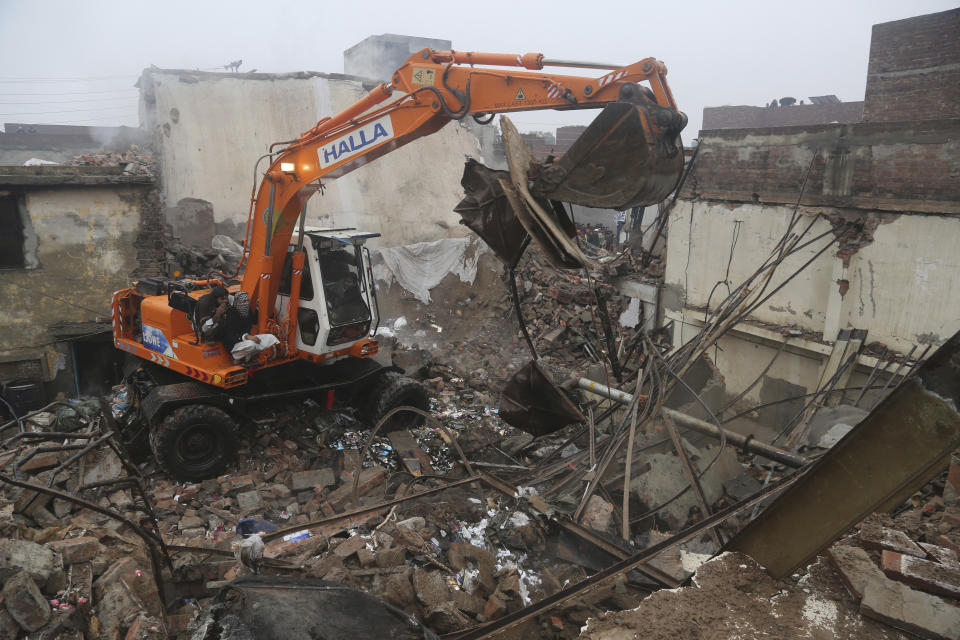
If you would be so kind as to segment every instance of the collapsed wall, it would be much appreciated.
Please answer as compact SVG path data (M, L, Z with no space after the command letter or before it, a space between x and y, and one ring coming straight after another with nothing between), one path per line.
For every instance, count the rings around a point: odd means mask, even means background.
M142 124L153 136L162 187L167 206L166 219L175 232L206 247L214 234L225 234L239 240L244 236L254 179L259 182L267 165L264 161L254 173L255 164L273 142L293 140L324 117L335 114L364 96L376 84L355 76L309 72L282 74L248 73L237 74L147 69L140 78ZM467 129L454 123L430 136L415 141L343 177L323 183L324 189L308 201L307 225L330 227L355 227L384 234L382 245L402 245L464 234L452 209L462 196L459 181L465 155L480 156L477 138Z
M883 381L898 364L940 344L957 330L959 260L954 249L960 211L960 184L956 179L960 158L960 123L953 94L960 52L955 36L960 9L874 26L862 123L852 123L701 131L698 156L676 206L671 210L663 300L667 322L673 321L675 346L693 338L713 309L782 247L785 234L806 232L801 242L811 241L785 260L764 290L771 295L718 343L717 363L732 394L746 390L760 373L762 380L745 395L752 402L816 391L828 383L838 360L845 357L845 331L866 331L850 374L837 378L855 386L864 383L874 367L894 365L878 378Z

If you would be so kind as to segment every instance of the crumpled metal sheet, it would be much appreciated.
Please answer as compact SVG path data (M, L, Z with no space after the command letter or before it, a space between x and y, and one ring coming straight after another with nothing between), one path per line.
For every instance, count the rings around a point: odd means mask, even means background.
M247 576L233 581L222 587L196 624L192 640L286 640L296 638L322 638L326 640L350 640L362 638L395 638L407 640L437 640L437 636L413 617L370 594L335 583L307 578L264 576Z
M578 409L556 385L549 374L535 361L531 361L512 376L502 391L499 412L500 418L514 427L530 433L537 437L555 432L573 422L587 421Z
M516 215L499 182L502 178L509 180L509 172L491 169L471 158L465 164L461 183L466 195L454 209L461 217L461 222L481 237L502 262L509 268L515 268L529 242L530 237Z
M500 184L520 222L541 248L552 265L558 268L571 268L598 267L580 249L575 240L576 229L566 215L562 204L534 196L530 191L528 173L535 163L531 150L509 118L501 115L500 123L510 172L510 180L501 179Z

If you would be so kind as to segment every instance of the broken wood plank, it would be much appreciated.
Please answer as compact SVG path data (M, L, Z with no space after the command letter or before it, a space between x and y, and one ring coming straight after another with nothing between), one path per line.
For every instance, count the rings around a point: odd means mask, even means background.
M408 471L414 476L431 475L435 473L430 463L430 457L422 450L408 431L394 431L387 435L395 451Z

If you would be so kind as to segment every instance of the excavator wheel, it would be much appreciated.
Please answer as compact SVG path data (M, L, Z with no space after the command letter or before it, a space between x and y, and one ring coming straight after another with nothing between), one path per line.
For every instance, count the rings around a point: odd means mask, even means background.
M180 481L197 481L220 475L235 458L238 435L238 425L228 413L214 406L203 404L196 404L177 408L151 428L150 445L157 463L167 474Z
M427 412L430 407L429 395L422 384L406 376L391 371L379 376L372 389L364 396L362 405L358 408L364 421L373 428L390 410L399 406L411 406ZM384 435L390 432L413 428L423 423L424 419L421 415L408 411L401 411L393 415L381 428L379 434Z

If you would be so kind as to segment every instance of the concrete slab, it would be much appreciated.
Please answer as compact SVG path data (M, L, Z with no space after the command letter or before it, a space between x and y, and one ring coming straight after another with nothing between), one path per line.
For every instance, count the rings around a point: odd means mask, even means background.
M960 637L960 608L949 604L939 597L911 589L903 584L888 579L883 581L870 581L867 585L861 605L861 612L866 616L922 637L937 640L955 640Z
M943 565L920 558L885 550L882 555L882 563L883 571L887 576L923 590L929 593L955 598L960 598L960 568Z

